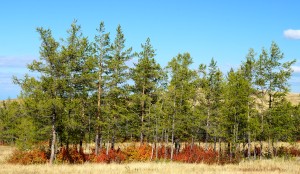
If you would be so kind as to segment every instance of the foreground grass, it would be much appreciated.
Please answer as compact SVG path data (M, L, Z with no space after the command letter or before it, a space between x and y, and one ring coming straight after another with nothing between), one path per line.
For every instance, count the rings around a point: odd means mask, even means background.
M115 164L94 164L72 165L54 165L52 166L47 164L45 165L27 165L29 166L16 165L2 164L0 167L0 173L13 174L21 173L24 174L42 173L43 174L57 174L61 173L70 174L94 174L98 173L113 174L121 174L125 173L136 174L141 173L145 174L172 173L176 174L195 173L211 174L214 173L232 174L247 173L255 174L270 173L288 173L295 174L300 173L300 161L267 160L263 160L261 161L243 162L238 165L228 165L220 166L216 165L194 164L172 163L162 163L164 162L157 163L153 162L143 163Z
M217 165L194 164L176 163L154 162L138 163L116 164L90 164L88 163L80 165L74 165L58 164L52 166L48 164L40 165L14 165L5 163L5 159L11 152L13 148L6 146L0 146L0 173L7 174L20 174L18 173L27 174L58 174L62 173L67 174L94 174L98 173L113 174L157 174L162 173L166 174L169 173L178 174L193 173L210 174L215 173L232 174L249 173L253 174L274 173L300 174L300 159L287 160L279 159L267 160L245 161L237 165L232 164L223 166Z

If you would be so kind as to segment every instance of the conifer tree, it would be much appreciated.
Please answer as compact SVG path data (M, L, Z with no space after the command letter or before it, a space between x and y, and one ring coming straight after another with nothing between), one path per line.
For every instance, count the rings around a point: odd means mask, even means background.
M272 125L267 123L264 115L268 113L267 117L272 117L271 112L264 112L266 103L269 110L273 107L274 101L276 104L276 100L281 100L289 90L288 80L291 76L292 71L291 67L295 62L295 60L284 62L282 62L284 56L277 44L274 42L272 42L269 54L266 49L262 49L262 53L260 54L259 58L256 62L255 75L255 84L259 91L259 97L261 101L261 133L260 137L261 141L267 136L269 140L269 148L270 146L270 132Z
M168 67L170 71L171 80L168 88L168 92L173 101L171 106L172 110L171 115L172 120L171 137L172 144L174 144L175 139L185 139L185 137L189 137L189 127L191 126L190 117L192 116L191 109L192 107L190 102L195 94L195 89L193 85L195 80L194 78L196 75L196 71L190 69L189 67L192 63L192 59L189 53L185 53L183 54L179 54L175 57L168 63ZM171 160L173 156L173 147L172 145L171 156Z
M117 133L121 134L123 132L116 130L121 130L121 125L127 118L128 110L127 106L128 102L128 86L127 82L129 78L128 66L126 64L127 61L131 59L134 56L131 52L133 48L125 49L125 40L123 32L120 25L116 29L117 34L111 47L111 54L109 58L106 63L107 65L107 69L105 77L107 94L105 100L109 112L108 115L110 121L109 126L106 131L107 131L108 139L111 138L112 147L113 149L117 134Z
M96 155L99 154L99 148L101 151L102 139L102 134L104 123L104 118L103 113L104 107L103 103L104 91L103 89L104 85L104 79L103 77L106 70L106 65L105 63L108 59L110 55L109 56L110 46L110 40L109 33L105 33L105 29L104 22L101 22L99 27L97 30L99 34L95 37L95 42L94 46L95 50L96 65L95 65L97 72L97 81L96 79L97 85L97 117L96 128L95 147L95 151Z
M59 44L52 36L51 30L49 29L38 28L37 30L40 35L42 42L40 48L40 60L38 61L34 60L32 64L28 65L29 70L39 73L39 78L30 77L27 75L22 79L14 79L15 83L20 85L22 89L22 95L24 99L25 104L39 106L37 109L39 113L44 114L40 116L35 114L31 116L51 118L45 123L51 126L51 131L50 160L50 164L52 164L55 158L55 147L56 143L58 126L58 121L61 117L61 112L60 112L62 104L61 98L64 94L62 88L62 84L61 82L64 77L62 71L63 65L61 62L61 58L58 51ZM35 118L42 121L43 121L43 118Z
M145 135L148 134L148 139L150 131L147 133L146 126L150 129L151 122L149 122L145 125L146 118L150 117L151 112L149 112L152 106L157 100L157 89L160 81L162 77L162 70L160 66L156 62L154 58L156 54L150 42L150 38L147 38L146 43L141 45L143 50L138 54L139 60L138 58L138 63L136 63L134 68L131 68L131 77L134 81L133 92L133 99L136 104L140 119L140 142L143 143Z

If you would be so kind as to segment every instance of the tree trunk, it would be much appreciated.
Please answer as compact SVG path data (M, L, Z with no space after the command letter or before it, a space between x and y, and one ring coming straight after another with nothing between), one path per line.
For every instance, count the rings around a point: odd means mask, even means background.
M50 164L52 165L54 161L55 157L55 152L56 136L56 131L55 127L56 117L55 107L53 108L52 123L52 136L51 147L50 160Z
M206 123L206 130L205 145L205 149L207 150L208 149L208 145L209 133L208 134L209 128L209 123L210 115L210 111L208 108Z
M108 157L109 149L109 140L107 140L106 150L106 154Z
M142 92L141 108L141 125L140 140L140 144L142 144L144 140L143 141L144 135L144 124L145 108L145 103L144 99L145 91L145 85L143 85Z
M249 103L248 101L248 106L247 117L248 129L247 133L248 137L247 136L248 140L248 150L247 154L248 160L250 158L251 154L251 141L250 126L249 128L250 122L250 108Z
M52 135L51 148L50 163L51 164L53 164L55 157L55 151L56 137L56 133L54 124L52 124Z
M170 159L173 160L173 155L174 147L173 149L174 139L174 120L173 122L172 129L171 142L172 140L171 145L171 155Z
M99 147L101 143L102 136L101 131L102 131L101 129L101 125L99 125L99 122L102 121L101 118L101 101L102 85L101 87L102 82L102 78L101 74L102 72L100 71L98 82L98 93L97 110L97 126L96 130L95 147L95 155L98 155L100 152L101 148L99 148ZM101 67L102 67L101 63L100 66Z
M166 142L165 149L165 159L166 161L168 154L168 150L167 152L168 148L167 150L168 142L168 134L166 128L165 130L165 144Z
M219 152L218 159L218 163L220 160L220 158L222 154L221 142L221 138L219 138L219 147L218 154Z
M214 136L214 152L216 152L216 150L217 138L218 137Z

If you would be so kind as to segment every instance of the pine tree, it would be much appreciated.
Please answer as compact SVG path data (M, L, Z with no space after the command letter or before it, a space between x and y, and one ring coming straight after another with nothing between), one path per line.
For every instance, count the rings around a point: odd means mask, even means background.
M117 28L117 33L113 43L111 47L111 54L109 58L106 63L107 65L107 69L105 77L106 85L107 95L104 102L105 102L108 108L109 113L109 126L107 131L107 135L111 138L112 147L113 149L117 133L121 134L121 131L117 132L117 130L121 130L120 124L126 120L126 116L128 113L127 105L128 101L128 95L127 82L129 78L128 71L128 67L125 63L133 57L131 53L132 49L133 48L125 49L125 40L123 32L120 25Z
M285 95L289 90L288 80L291 76L292 71L291 67L295 62L295 60L289 61L283 63L281 62L284 56L277 44L274 42L272 42L269 54L264 48L260 54L259 58L256 62L255 75L255 84L259 91L259 97L261 101L261 133L260 138L262 142L264 136L267 136L269 140L269 151L270 149L270 132L272 125L267 123L264 114L270 113L266 117L272 117L271 112L265 112L265 103L267 103L269 111L273 107L273 103L285 96ZM266 95L268 99L266 100Z
M202 83L201 85L204 97L204 99L202 103L205 107L206 114L205 123L206 121L205 129L206 133L205 138L205 145L207 149L207 144L211 136L212 138L213 136L214 144L214 148L216 151L216 146L217 136L220 136L221 130L220 124L221 120L221 110L223 86L223 77L222 73L217 66L217 62L212 58L210 63L208 67L208 72L205 72L206 70L205 66L202 65L200 68L200 71L204 72L204 78L202 78Z
M226 125L227 129L227 137L229 140L230 144L232 144L234 149L232 150L238 151L239 144L243 141L243 137L246 133L248 122L246 122L250 120L249 116L248 105L251 101L251 98L249 94L251 90L251 84L243 75L243 73L240 69L235 72L232 68L228 74L226 88L224 91L225 95L225 100L224 107L226 119L224 119L222 124ZM229 151L232 152L231 146Z
M152 122L148 122L145 126L145 119L149 117L149 119L151 114L150 110L152 105L157 102L157 88L162 75L162 70L160 66L156 63L154 58L156 54L150 42L150 38L147 38L146 43L141 45L143 50L138 54L139 60L138 58L138 63L136 63L134 68L131 68L131 72L130 75L134 82L133 91L133 99L136 104L140 119L140 142L143 143L146 132L148 132L148 139L150 135L150 132L146 131L147 126L149 130Z
M192 115L191 110L192 106L190 102L195 94L194 81L195 81L194 77L196 76L196 71L189 69L189 67L192 63L192 59L189 53L185 53L183 54L179 54L175 57L168 63L168 67L170 71L171 80L168 89L169 96L172 98L173 102L172 107L171 105L172 111L170 114L172 114L171 119L172 117L171 139L172 143L171 160L173 156L173 145L176 139L181 139L186 140L187 137L189 137L191 122L190 118Z
M19 84L21 86L24 99L27 104L39 105L38 111L44 114L40 116L42 117L44 116L50 118L51 132L51 143L50 164L53 164L55 157L55 151L57 128L58 120L61 116L59 111L61 107L61 96L63 96L61 81L64 77L62 71L62 66L61 59L58 52L59 43L55 41L55 40L52 36L51 30L47 30L42 28L38 28L37 30L40 35L42 41L40 49L40 61L33 61L33 63L28 66L29 70L39 73L39 78L30 77L27 75L22 79L14 79L15 83Z
M250 158L251 152L251 129L253 133L254 131L253 125L255 124L251 120L255 119L254 114L256 109L255 106L255 102L254 95L255 97L254 81L255 61L255 56L256 54L252 48L250 48L248 53L246 57L246 61L242 63L241 68L242 75L249 84L248 89L249 90L245 91L248 99L247 104L247 139L248 147L247 152L248 158Z
M103 77L106 70L106 65L105 63L110 55L109 56L110 46L110 40L109 33L105 33L105 29L104 22L101 22L99 27L97 30L99 34L95 37L95 41L96 41L94 45L96 58L97 80L96 79L97 85L97 117L96 128L95 147L96 147L95 151L96 155L99 154L99 148L101 151L102 139L102 134L104 122L103 111L103 101L104 93L103 95L104 90L103 89L104 85L104 81Z
M81 148L84 135L85 137L86 128L85 128L88 123L86 108L88 101L91 95L90 94L93 88L93 62L92 51L91 46L86 37L83 37L81 30L81 26L77 24L77 21L75 21L71 24L71 28L67 31L69 35L65 41L65 45L62 45L62 49L60 53L63 62L64 68L64 77L63 81L64 89L64 105L65 109L64 118L60 121L62 121L63 129L64 131L62 136L63 142L65 142L67 146L67 151L69 143L75 144L79 143Z

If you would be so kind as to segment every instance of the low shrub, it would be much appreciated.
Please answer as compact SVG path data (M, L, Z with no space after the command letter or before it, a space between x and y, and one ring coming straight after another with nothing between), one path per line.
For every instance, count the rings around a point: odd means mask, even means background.
M108 154L106 154L106 149L102 149L99 155L91 154L90 155L89 161L91 162L100 163L110 163L114 162L117 163L121 163L125 161L126 160L126 156L119 148L118 150L110 149L108 152Z
M71 148L62 147L61 149L56 156L56 161L59 163L79 164L81 164L85 162L86 160L86 156L83 152L83 150L82 148L78 150L77 147L69 147Z
M150 145L144 144L138 147L132 146L127 147L124 152L125 152L127 162L128 161L149 161L151 157L152 151L152 147Z
M15 150L12 154L8 159L7 162L13 164L20 164L24 165L35 164L43 164L48 162L47 153L38 149L34 149L34 150L27 151Z
M182 149L183 150L176 155L175 153L174 160L175 161L176 161L188 163L199 163L212 164L217 162L218 158L218 153L216 152L212 149L205 150L201 147L196 145L187 145Z

